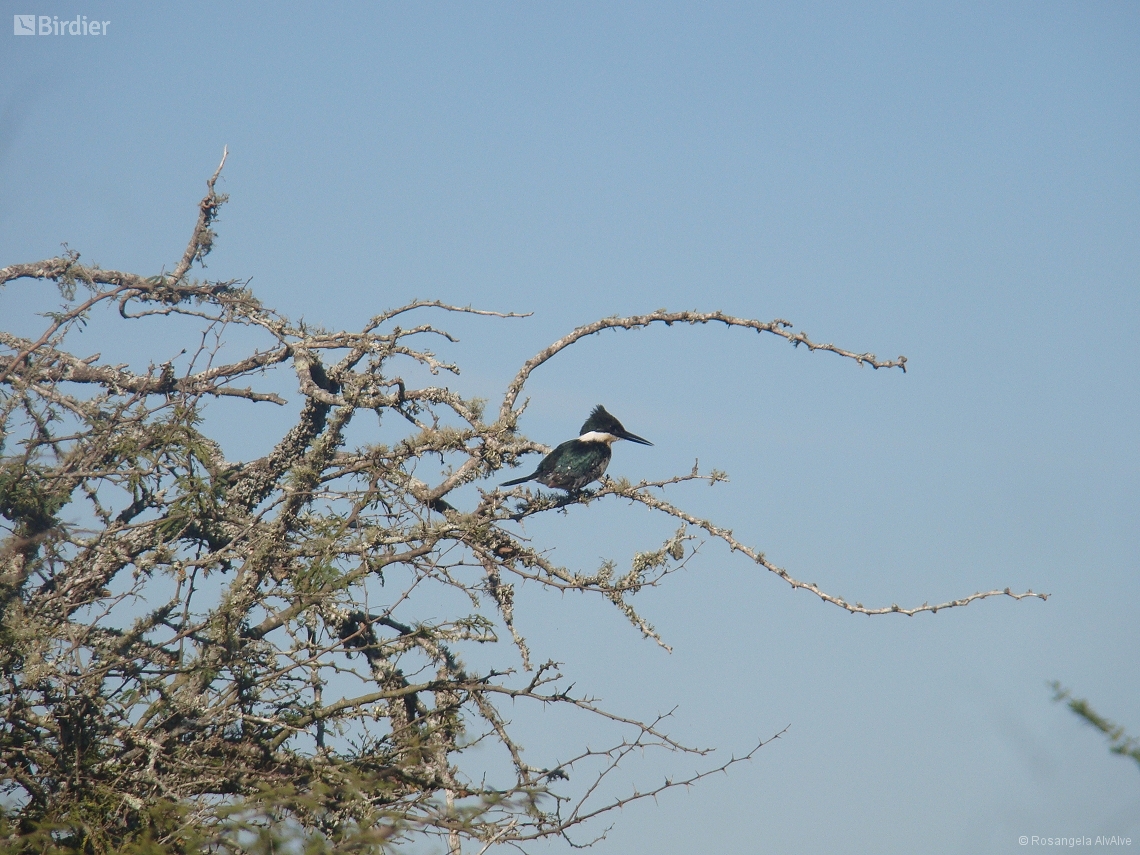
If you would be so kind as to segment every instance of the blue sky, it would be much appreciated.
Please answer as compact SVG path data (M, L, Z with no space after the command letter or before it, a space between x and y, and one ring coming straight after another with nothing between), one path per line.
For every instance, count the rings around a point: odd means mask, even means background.
M848 616L710 544L671 584L643 595L641 608L675 650L661 652L603 604L524 593L520 622L539 658L560 658L579 683L625 714L652 715L676 707L673 734L731 755L791 725L785 736L727 775L625 810L597 852L1019 852L1018 836L1140 834L1140 775L1049 697L1054 678L1139 734L1140 470L1140 7L1133 3L827 4L157 4L4 0L7 13L110 20L105 37L0 37L0 265L54 256L64 240L91 262L151 275L179 259L207 179L227 144L231 153L219 188L229 193L208 275L248 278L263 301L292 316L347 329L414 296L534 313L528 320L455 320L461 390L495 399L523 360L573 327L598 317L672 307L790 320L819 340L908 361L909 373L880 372L741 332L675 328L592 337L534 376L523 430L549 445L572 436L592 405L602 403L655 447L617 446L611 472L639 479L688 472L694 458L731 473L730 484L677 492L677 502L716 519L798 577L867 605L913 605L1003 587L1051 592L1049 602L997 600L916 618ZM552 521L539 530L564 562L590 566L650 544L662 525L617 506ZM247 411L216 411L226 452L236 458L262 452ZM22 319L43 298L26 284L0 292L0 317ZM673 757L629 767L634 781L690 772L692 760ZM573 744L580 734L535 728L531 749ZM166 358L161 339L136 345Z

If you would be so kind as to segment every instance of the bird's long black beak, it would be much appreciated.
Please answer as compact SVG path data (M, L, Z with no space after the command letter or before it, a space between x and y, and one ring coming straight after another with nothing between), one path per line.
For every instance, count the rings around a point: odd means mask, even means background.
M631 433L623 429L618 435L620 438L632 441L641 444L652 446L653 443L641 437Z

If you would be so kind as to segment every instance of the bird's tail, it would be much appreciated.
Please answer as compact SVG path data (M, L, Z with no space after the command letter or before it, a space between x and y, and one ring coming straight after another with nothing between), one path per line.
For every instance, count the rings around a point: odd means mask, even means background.
M527 476L501 483L500 486L506 487L520 484L532 480L535 473L533 473Z

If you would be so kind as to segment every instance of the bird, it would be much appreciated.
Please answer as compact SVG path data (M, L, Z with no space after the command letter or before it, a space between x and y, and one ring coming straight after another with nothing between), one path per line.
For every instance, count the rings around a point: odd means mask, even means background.
M527 476L503 482L500 486L507 487L530 481L536 481L546 486L575 493L592 482L601 478L611 459L611 445L619 439L623 439L650 446L651 442L627 431L621 423L600 404L591 411L587 420L582 426L578 437L560 444L540 462L536 470Z

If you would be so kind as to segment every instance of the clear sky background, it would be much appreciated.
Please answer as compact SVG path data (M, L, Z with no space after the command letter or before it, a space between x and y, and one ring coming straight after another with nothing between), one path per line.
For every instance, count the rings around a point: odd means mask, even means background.
M455 320L461 343L443 352L466 367L455 388L496 399L523 360L576 325L607 315L686 307L792 321L817 339L908 361L909 373L876 371L737 330L664 328L590 338L535 375L522 429L550 445L574 435L592 404L603 403L654 448L619 444L610 472L636 479L688 472L694 460L730 472L730 484L677 490L677 503L714 518L798 577L868 606L936 602L995 587L1050 592L1049 602L1000 598L917 618L850 616L712 544L665 587L641 595L640 607L675 650L665 654L604 603L523 592L519 619L538 659L559 658L579 685L622 713L646 717L676 707L671 733L727 757L791 725L786 735L728 774L623 810L597 853L1018 853L1020 836L1127 834L1140 850L1140 773L1052 698L1047 682L1056 679L1140 734L1140 382L1140 6L1133 2L858 4L375 4L131 3L4 0L0 34L0 265L52 257L65 240L89 261L150 276L177 263L223 145L231 150L220 189L229 193L208 275L249 278L260 299L292 316L344 329L415 296L535 314L527 320ZM614 502L535 527L563 563L586 566L648 546L669 527ZM262 454L285 415L239 408L214 413L231 458ZM110 20L103 37L16 37L7 27L15 13ZM691 758L644 758L627 770L644 787L700 767ZM533 762L583 740L585 732L531 729ZM5 324L41 302L27 283L0 293ZM131 342L160 362L172 343Z

